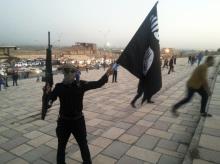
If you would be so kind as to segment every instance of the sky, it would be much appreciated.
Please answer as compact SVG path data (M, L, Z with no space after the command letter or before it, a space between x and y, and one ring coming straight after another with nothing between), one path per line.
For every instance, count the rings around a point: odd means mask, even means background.
M100 46L121 47L125 47L133 36L157 0L0 0L0 45L47 45L47 32L51 31L51 41L53 45L60 46L67 46L72 45L76 42L89 42L96 43ZM158 7L158 14L160 45L162 47L169 47L183 49L215 50L220 47L220 0L159 0Z

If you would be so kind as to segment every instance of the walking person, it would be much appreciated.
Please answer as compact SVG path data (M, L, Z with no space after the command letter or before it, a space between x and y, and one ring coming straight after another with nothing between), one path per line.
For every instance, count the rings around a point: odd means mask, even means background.
M18 71L13 71L12 77L13 81L13 86L16 86L14 85L18 86L17 82L18 78Z
M164 62L163 68L166 68L164 67L168 68L168 59L166 58L165 57Z
M169 62L169 69L168 73L169 75L171 71L174 72L174 56L172 56Z
M59 96L60 106L58 119L57 123L56 134L58 139L57 160L57 164L65 164L65 152L67 143L71 134L74 136L79 146L83 163L84 164L90 164L92 163L89 149L87 141L87 134L84 116L83 111L82 113L83 107L83 97L85 92L89 90L99 88L103 86L108 80L109 75L112 74L112 68L109 68L106 73L102 76L100 80L88 82L80 80L80 84L78 87L75 77L77 69L70 64L65 64L62 69L63 69L64 77L63 81L61 83L57 83L55 87L51 93L49 92L52 88L48 88L48 94L50 94L49 102L50 106Z
M113 67L113 72L112 83L117 82L117 78L118 70L119 65L116 63L115 62L116 65L114 67L114 65L113 63L114 68Z
M200 65L201 61L203 57L203 55L201 51L197 56L198 65Z
M188 58L188 64L191 64L192 57L191 54Z
M176 55L172 56L174 57L173 59L174 61L175 66L176 64L177 56Z
M208 99L208 95L209 97L211 94L211 92L208 86L207 73L208 67L210 67L214 65L214 57L212 56L210 56L206 58L205 63L200 65L196 68L187 82L187 93L186 97L174 105L172 109L173 114L177 115L177 109L184 104L190 101L196 91L202 98L201 101L201 106L200 110L201 116L207 117L205 116L212 116L205 111Z
M136 96L135 96L131 102L132 103L130 103L133 108L136 108L135 103L139 97L140 98L143 94L144 92L143 87L144 83L143 85L143 80L139 80L137 92Z
M0 73L0 92L1 90L1 85L5 86L4 79L2 75Z
M141 80L140 78L138 85L137 94L136 95L131 102L132 103L130 103L133 108L136 108L135 103L137 100L138 99L143 95L144 91L144 80ZM151 97L148 97L147 100L148 103L153 103L155 102L151 101ZM143 101L140 103L143 104Z

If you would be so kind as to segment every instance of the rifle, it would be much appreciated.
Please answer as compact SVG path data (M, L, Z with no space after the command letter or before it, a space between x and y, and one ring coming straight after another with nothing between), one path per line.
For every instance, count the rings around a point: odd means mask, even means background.
M42 105L41 119L44 120L47 112L48 110L51 106L50 104L49 106L49 97L51 90L51 89L53 85L53 81L52 66L52 45L50 45L50 32L48 32L48 48L46 50L46 62L45 79L45 86L43 88Z

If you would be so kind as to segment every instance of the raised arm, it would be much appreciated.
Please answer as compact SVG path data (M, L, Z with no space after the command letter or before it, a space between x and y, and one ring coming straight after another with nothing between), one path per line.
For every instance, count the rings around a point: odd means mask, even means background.
M110 67L107 71L98 81L94 81L86 82L83 84L84 91L85 91L98 88L102 87L104 84L108 82L108 78L110 74L111 76L112 72L112 68Z

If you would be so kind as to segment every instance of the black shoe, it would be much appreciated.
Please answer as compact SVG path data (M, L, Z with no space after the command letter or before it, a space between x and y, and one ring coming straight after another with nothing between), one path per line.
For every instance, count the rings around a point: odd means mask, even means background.
M202 115L200 116L205 117L212 117L212 115L206 112L200 114Z
M133 108L137 108L136 107L134 103L130 103Z
M146 102L151 103L155 103L153 101L149 100Z

